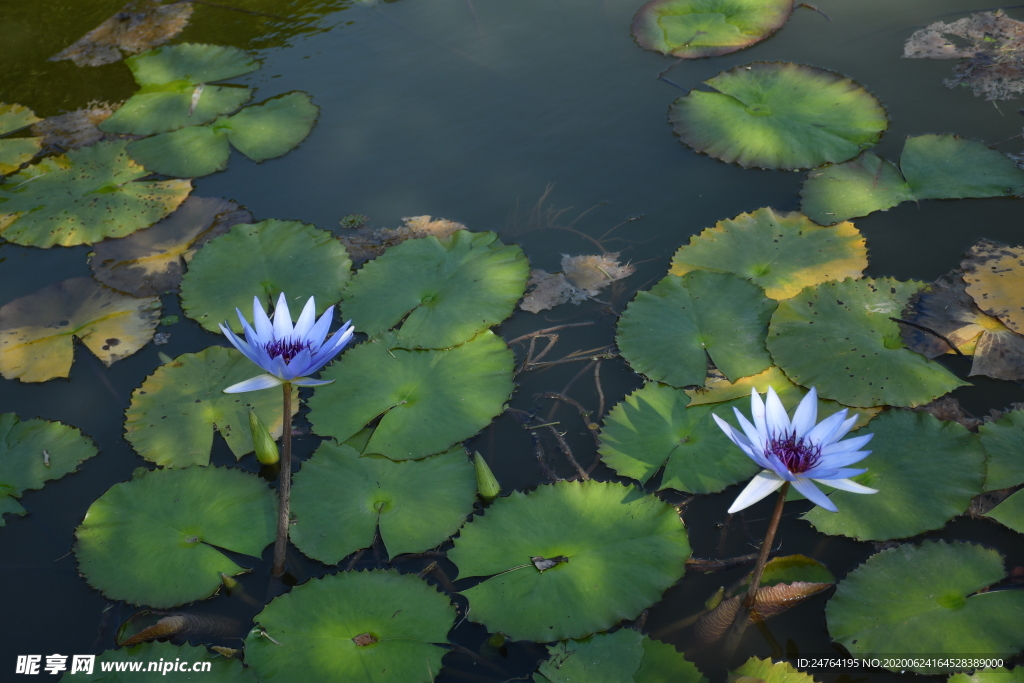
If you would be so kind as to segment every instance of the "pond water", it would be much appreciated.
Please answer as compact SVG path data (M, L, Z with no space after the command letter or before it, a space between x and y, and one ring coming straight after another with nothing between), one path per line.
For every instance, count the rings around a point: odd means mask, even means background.
M397 227L404 216L442 216L521 245L533 267L557 272L562 254L596 253L595 239L637 267L603 299L534 315L519 310L497 330L507 340L543 327L592 321L594 325L564 330L552 357L613 344L616 316L639 291L663 277L673 252L704 227L760 207L797 211L804 173L743 169L696 153L679 142L666 120L667 107L681 93L724 70L754 61L792 61L834 70L855 79L884 102L892 123L874 152L895 160L906 136L946 132L997 144L1021 133L1020 101L992 103L941 84L954 62L900 59L903 43L916 28L992 7L987 0L817 0L821 13L801 8L771 39L735 54L681 63L657 79L672 60L636 47L628 28L641 0L403 0L391 2L237 0L225 2L261 16L200 4L179 40L234 45L256 52L263 68L236 81L259 89L255 101L293 90L307 91L321 110L318 124L298 150L258 165L234 152L227 171L196 180L195 196L232 198L261 219L301 220L338 233L341 217L364 213L376 227ZM9 518L0 532L0 599L7 609L0 647L0 678L10 681L16 654L98 653L114 646L115 631L135 608L107 600L79 576L71 549L75 530L92 501L145 463L122 438L122 422L132 392L159 363L158 351L173 357L223 342L182 315L165 347L150 346L108 368L79 347L70 377L33 385L1 379L0 411L72 424L94 438L101 452L78 472L22 497L29 515ZM120 8L121 1L7 0L0 9L0 50L5 68L0 101L22 103L44 117L97 100L119 101L136 89L123 63L90 69L45 60ZM1022 239L1019 199L910 202L854 221L868 242L871 275L931 281L959 263L962 254L979 236L1018 245ZM585 469L597 458L593 440L573 410L534 396L547 391L564 392L594 412L609 409L642 382L619 357L600 363L601 395L586 361L523 374L510 407L559 419L575 456ZM754 552L767 524L771 501L750 508L725 531L726 510L742 486L689 501L684 512L695 557L726 558ZM733 662L715 652L694 654L699 667L715 678L750 655L767 656L777 647L803 653L832 653L823 613L827 592L768 622L772 640L750 628ZM41 250L0 244L0 306L68 277L90 276L87 246ZM485 628L464 620L450 636L461 648L446 655L439 681L506 681L529 676L544 647L515 643L504 657L480 658ZM467 444L485 456L505 490L526 490L546 480L530 433L508 412ZM716 587L734 582L746 569L739 567L711 575L689 574L650 610L644 630L683 650L689 633L670 625L699 610ZM876 551L874 544L819 534L797 517L809 504L787 506L779 536L784 553L803 553L824 562L839 578ZM237 647L259 605L222 595L187 608L221 625L202 641ZM970 540L1000 549L1009 568L1024 565L1024 548L1015 533L990 522L961 518L925 537ZM980 377L954 394L975 415L1022 400L1019 386ZM251 574L238 577L247 594L259 598L279 590L269 579L270 548ZM329 570L292 549L289 568L299 584ZM559 477L575 474L551 440L542 442ZM298 458L307 458L321 440L307 432L294 441ZM225 444L217 440L214 463L235 463ZM163 295L164 315L181 314L177 297ZM429 559L400 561L402 571L420 571ZM970 366L954 359L946 365L963 378ZM365 554L354 566L371 567L383 560ZM1003 152L1020 152L1020 138L997 147ZM615 473L599 464L593 476L609 480ZM842 673L815 674L820 681L840 680ZM239 465L259 471L251 454ZM903 678L874 672L872 681Z

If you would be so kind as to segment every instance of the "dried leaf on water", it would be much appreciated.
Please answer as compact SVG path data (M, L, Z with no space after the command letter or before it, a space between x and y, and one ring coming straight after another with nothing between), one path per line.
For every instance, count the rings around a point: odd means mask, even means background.
M1024 247L1009 245L981 238L967 253L967 258L961 262L967 292L982 311L997 318L1014 332L1024 333Z
M179 34L187 24L193 11L192 2L181 1L165 4L160 0L134 0L123 7L116 13L77 41L49 59L48 61L71 60L78 66L98 66L120 61L123 53L136 54L166 43Z
M115 112L121 105L95 101L89 103L86 107L59 115L45 118L32 125L32 134L43 137L42 146L53 146L66 150L89 146L99 141L125 139L129 136L103 132L97 127Z
M994 12L979 12L950 23L936 22L914 33L905 43L903 58L962 59L954 68L954 77L942 81L947 87L970 86L976 96L984 95L986 100L1010 100L1024 92L1024 23L1006 16L1000 9Z
M460 230L467 230L466 225L442 218L434 219L429 215L402 218L405 225L394 229L385 228L373 229L361 224L355 228L344 232L339 238L356 264L375 258L380 255L388 248L410 239L432 236L442 239Z
M635 269L629 264L618 263L619 253L608 253L601 255L562 256L562 272L552 274L542 270L531 270L528 288L532 288L524 298L520 306L523 310L535 313L553 308L560 304L569 302L577 305L589 298L597 295L601 289L632 274Z

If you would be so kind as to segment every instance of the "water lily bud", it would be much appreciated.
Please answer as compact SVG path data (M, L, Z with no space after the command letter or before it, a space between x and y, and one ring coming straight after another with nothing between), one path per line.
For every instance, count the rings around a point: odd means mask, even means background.
M501 493L500 486L486 462L479 452L474 452L474 464L476 472L478 491L480 498L487 502L491 501Z
M272 465L278 463L279 459L279 452L276 442L271 436L267 428L253 410L249 410L249 418L251 433L256 455L260 463L264 465Z

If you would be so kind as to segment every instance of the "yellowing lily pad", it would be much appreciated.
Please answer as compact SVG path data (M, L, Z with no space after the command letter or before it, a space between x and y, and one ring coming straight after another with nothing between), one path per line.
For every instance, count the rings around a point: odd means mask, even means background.
M848 277L859 278L867 266L867 252L865 240L852 223L845 222L830 228L820 226L798 212L778 213L769 207L722 221L692 237L689 244L679 248L672 260L670 275L683 275L695 269L735 273L761 286L769 298L780 300L793 296L806 286Z
M189 180L137 181L150 172L130 160L125 150L125 142L101 142L92 146L71 151L66 155L45 160L9 177L0 188L0 237L17 244L47 248L55 245L68 246L93 243L107 237L121 237L151 225L176 209L192 191Z
M764 683L816 683L815 679L810 675L800 671L792 666L789 662L784 661L774 662L769 658L761 659L754 657L735 670L730 678L735 683L753 683L758 680Z
M793 0L656 0L652 0L639 9L633 21L632 32L638 44L643 48L682 58L696 58L723 55L742 49L766 38L784 25L793 10Z
M0 139L0 176L12 173L25 163L31 160L40 149L42 144L42 137L23 137L19 138ZM10 104L0 103L0 136L28 126L41 120L29 109L19 104Z
M137 298L125 295L102 285L90 278L81 277L65 280L13 301L0 308L0 371L7 380L17 378L24 382L40 382L59 377L68 377L73 359L73 337L77 338L107 366L138 351L151 339L160 317L161 306L158 297Z
M780 169L812 168L827 163L838 163L852 158L876 143L889 124L885 110L874 96L850 79L833 72L810 66L779 62L758 62L734 68L705 81L715 92L693 90L670 105L669 120L683 142L698 151L726 162L735 162L741 166Z
M1016 333L1024 333L1024 264L1024 247L1014 247L982 238L972 246L961 265L967 291L981 310L997 318Z

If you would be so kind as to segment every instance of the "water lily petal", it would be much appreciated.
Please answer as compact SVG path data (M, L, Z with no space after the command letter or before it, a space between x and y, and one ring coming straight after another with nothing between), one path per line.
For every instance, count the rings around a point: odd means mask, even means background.
M712 412L712 416L718 425L723 431L727 437L758 465L763 468L769 468L767 461L762 457L763 448L755 448L746 436L733 428L726 422Z
M821 465L832 468L844 467L861 461L871 453L871 449L866 451L854 451L827 456L823 456Z
M263 374L236 384L224 389L222 393L242 393L270 388L281 385L285 382L279 378L269 374Z
M761 437L762 444L769 439L769 434L766 421L764 404L756 389L752 389L751 396L751 410L753 423Z
M867 487L847 479L834 479L824 483L826 483L835 488L855 493L868 494L877 493L878 490Z
M314 351L320 348L326 337L333 319L334 309L335 308L332 304L316 322L307 334L306 337Z
M791 430L790 420L784 407L773 387L769 386L767 394L766 407L766 415L767 431L770 438L787 433Z
M805 440L814 445L821 445L831 443L831 439L833 435L840 427L847 416L848 410L843 408L818 424L805 435Z
M767 437L746 419L738 409L734 407L734 413L747 439L750 443L752 448L759 452L763 453L767 444Z
M253 309L253 322L258 339L264 344L273 340L273 326L268 316L262 306L259 297L254 296Z
M780 460L778 456L771 452L766 452L765 457L769 465L769 469L770 469L783 479L787 481L795 481L796 477L791 473L784 463Z
M315 379L308 377L299 377L291 380L291 383L298 386L305 386L309 387L326 385L335 382L335 380L325 380Z
M274 340L282 340L291 336L293 331L292 323L285 293L281 292L277 303L275 307L273 324L274 326Z
M821 452L825 457L858 450L869 442L873 438L873 434L868 434L841 441L830 444L823 447Z
M831 437L830 440L822 443L823 446L830 445L837 442L845 436L853 427L858 419L858 415L853 415L845 420Z
M728 513L733 514L761 500L780 488L783 483L782 479L770 471L762 471L752 479L729 508Z
M801 473L801 478L809 478L818 481L824 481L834 479L843 479L863 474L868 469L856 469L850 468L828 467L820 465Z
M222 322L219 326L222 332L228 339L231 344L248 358L254 362L257 362L252 354L252 350L249 344L239 338Z
M304 339L316 320L314 297L310 297L307 301L295 325L292 333L295 338L300 339Z
M309 349L303 349L293 357L287 364L287 371L283 378L289 380L297 377L311 374L316 370L311 368L311 359L312 355Z
M793 483L794 488L808 499L824 509L834 512L839 510L822 491L816 487L810 479L798 478Z
M796 410L792 419L792 428L797 438L803 437L812 430L815 425L817 417L817 395L816 390L813 386L808 393L800 402Z

